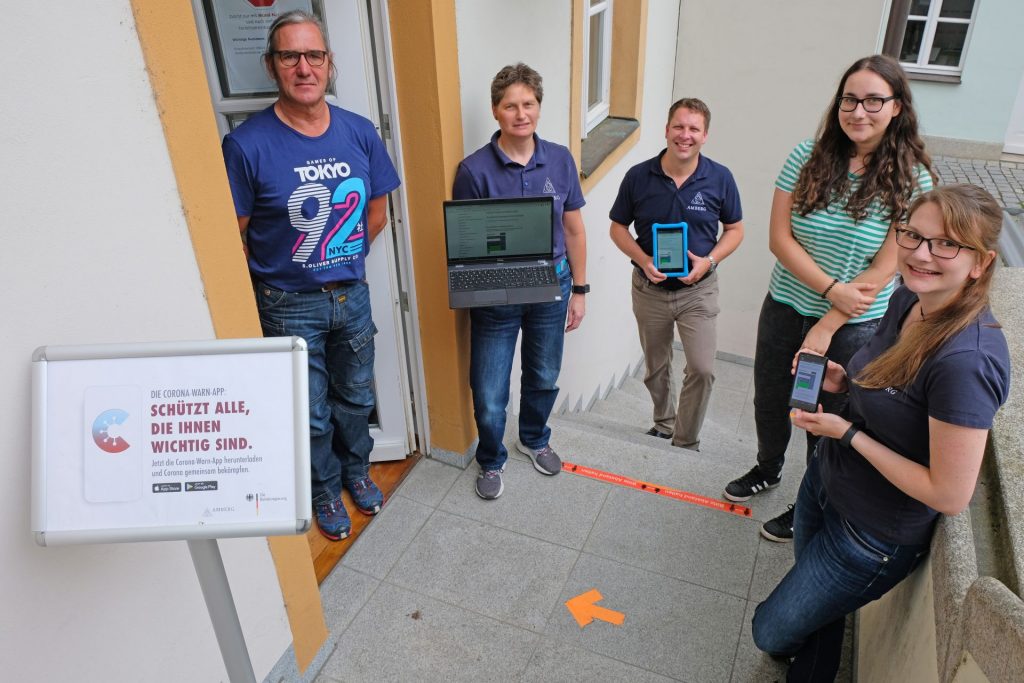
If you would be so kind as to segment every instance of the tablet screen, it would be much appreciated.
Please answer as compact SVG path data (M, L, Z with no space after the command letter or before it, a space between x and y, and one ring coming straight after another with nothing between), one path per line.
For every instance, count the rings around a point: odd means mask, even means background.
M687 265L684 245L683 228L670 228L658 230L656 265L657 269L663 273L683 271Z

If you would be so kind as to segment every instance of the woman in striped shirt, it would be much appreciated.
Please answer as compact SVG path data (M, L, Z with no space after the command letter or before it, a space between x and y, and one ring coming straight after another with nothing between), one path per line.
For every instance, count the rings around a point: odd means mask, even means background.
M857 60L844 74L814 140L801 143L789 155L777 179L770 218L769 247L777 259L759 318L755 358L755 419L758 442L757 465L745 475L727 484L724 497L739 502L778 485L791 432L788 403L793 357L800 348L810 350L843 365L872 336L892 294L896 246L891 226L905 219L911 200L932 187L931 162L920 137L909 85L901 66L891 57L876 55ZM792 541L793 505L761 526L761 534L770 541ZM842 406L840 397L822 396L824 410L835 413ZM808 458L819 438L807 433Z

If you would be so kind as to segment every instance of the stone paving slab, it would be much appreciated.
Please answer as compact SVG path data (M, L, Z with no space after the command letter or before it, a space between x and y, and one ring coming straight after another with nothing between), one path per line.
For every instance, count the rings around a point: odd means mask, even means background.
M377 683L388 681L463 681L467 683L516 680L524 670L538 639L537 634L428 597L416 592L385 583L379 588L340 641L335 651L321 672L318 682Z
M475 494L475 484L479 470L475 465L465 470L440 504L439 509L524 535L581 550L608 493L608 486L596 481L564 473L548 477L536 471L530 462L508 459L503 477L504 493L497 500L483 500Z
M658 573L743 598L748 594L756 553L758 532L755 520L643 492L615 487L611 492L585 546L584 551L627 565Z
M625 613L625 619L621 627L597 620L581 629L566 609L555 610L545 632L587 649L679 680L706 683L729 682L740 627L746 606L745 600L689 583L584 553L580 558L560 599L565 600L595 588L603 595L601 606Z
M426 523L387 577L387 581L436 599L521 628L541 630L578 555L577 551L438 510Z

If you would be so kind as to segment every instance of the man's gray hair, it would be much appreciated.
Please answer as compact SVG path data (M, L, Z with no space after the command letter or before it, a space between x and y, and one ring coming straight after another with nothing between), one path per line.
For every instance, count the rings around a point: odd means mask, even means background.
M321 35L326 49L330 52L330 47L327 41L327 33L324 25L320 18L308 12L301 10L293 10L278 16L271 25L268 32L266 53L264 55L265 60L271 58L275 47L274 41L278 30L284 26L298 24L310 23L317 27Z

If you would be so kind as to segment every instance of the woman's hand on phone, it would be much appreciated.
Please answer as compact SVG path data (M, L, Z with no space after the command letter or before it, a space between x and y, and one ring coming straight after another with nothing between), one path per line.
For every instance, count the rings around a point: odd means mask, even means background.
M848 390L848 382L845 370L841 365L828 359L825 374L822 384L822 390L831 393L846 393ZM803 347L794 355L791 367L791 374L795 374L799 357L801 353L807 353L817 355L823 355L815 350L810 348Z
M791 409L790 415L792 423L796 426L805 430L811 434L838 439L846 432L852 423L835 414L824 412L820 403L816 412L810 412L795 408Z

